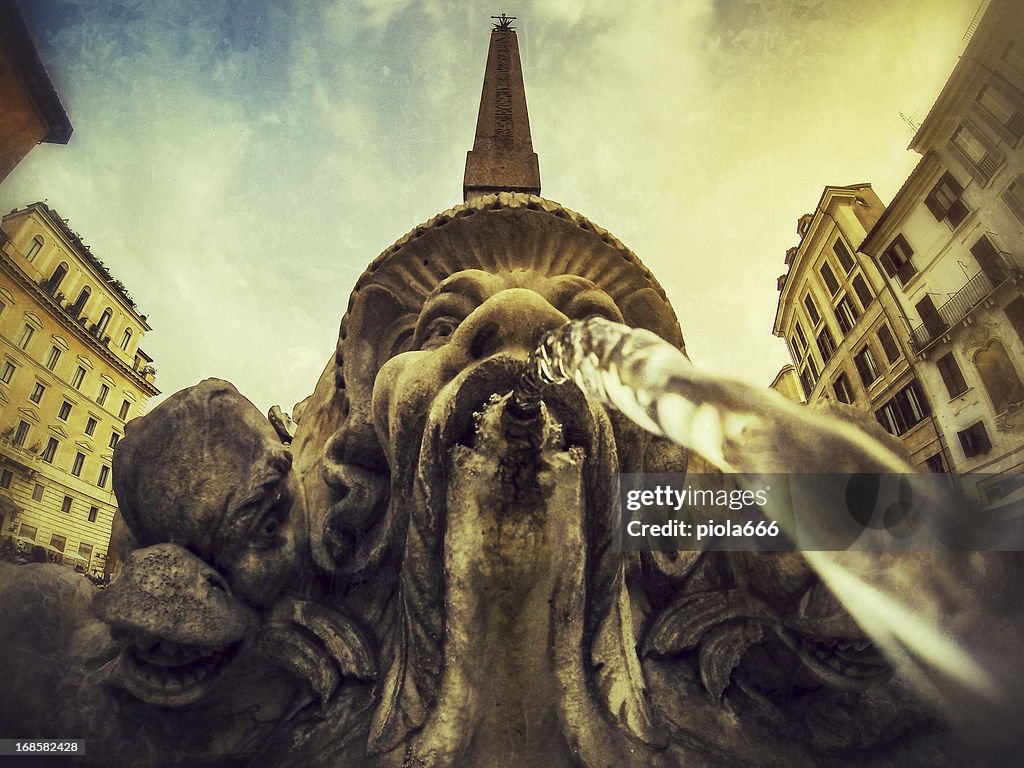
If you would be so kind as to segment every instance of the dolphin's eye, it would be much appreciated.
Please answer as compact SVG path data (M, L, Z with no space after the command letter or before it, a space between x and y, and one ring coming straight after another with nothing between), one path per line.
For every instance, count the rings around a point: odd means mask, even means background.
M268 549L279 546L282 542L281 531L284 522L290 510L291 495L287 487L283 483L280 488L271 495L266 511L260 521L251 534L251 544L258 548Z

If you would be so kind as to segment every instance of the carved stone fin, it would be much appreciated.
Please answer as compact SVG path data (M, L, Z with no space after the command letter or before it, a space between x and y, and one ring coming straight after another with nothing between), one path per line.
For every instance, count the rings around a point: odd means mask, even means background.
M629 596L625 589L619 588L619 598L613 605L599 628L592 651L592 657L597 685L604 703L615 722L643 743L653 746L664 746L664 738L653 725L647 704L645 683L637 654L636 643L630 622Z
M746 621L730 623L713 628L701 643L700 654L700 672L702 683L715 700L719 700L730 682L732 673L748 649L764 639L763 624Z
M339 685L341 678L337 668L325 662L323 651L297 631L293 622L270 622L262 631L256 643L261 653L278 665L309 685L314 695L322 702L329 700Z
M676 600L665 609L652 626L644 646L644 655L656 654L671 655L687 649L695 648L705 634L716 626L738 618L759 618L770 619L763 606L747 598L740 590L730 589L689 593Z
M422 698L413 678L409 656L412 651L408 636L407 620L404 616L398 628L398 636L393 644L394 653L381 689L380 701L372 719L367 745L367 755L373 755L388 752L401 744L409 733L421 727L426 719L426 710Z

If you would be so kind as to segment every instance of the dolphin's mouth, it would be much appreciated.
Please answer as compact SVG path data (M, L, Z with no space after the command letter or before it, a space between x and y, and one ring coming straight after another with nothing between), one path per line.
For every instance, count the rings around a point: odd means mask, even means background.
M891 677L892 669L874 645L867 638L817 638L793 632L787 639L792 645L805 667L821 680L837 688L858 688L872 686Z
M243 646L241 641L222 646L208 646L179 643L146 634L136 634L122 650L120 668L123 684L135 696L149 703L169 707L178 707L193 703L204 697L217 683Z

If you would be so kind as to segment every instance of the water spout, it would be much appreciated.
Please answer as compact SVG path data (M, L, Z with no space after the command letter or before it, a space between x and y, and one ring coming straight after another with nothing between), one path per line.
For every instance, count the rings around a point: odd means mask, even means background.
M653 333L597 318L570 323L547 334L531 356L530 369L515 392L527 407L542 384L576 383L587 395L617 409L644 428L700 453L724 472L733 473L741 486L747 473L914 473L907 461L859 428L790 402L771 390L701 372L677 349ZM1022 680L1020 664L1007 664L1005 652L973 621L979 612L976 595L965 589L927 589L939 583L935 570L952 568L953 559L888 555L877 552L805 551L808 561L899 671L925 695L962 717L969 701L979 716L1005 721L1007 712L1021 706L1021 696L1012 693ZM833 515L838 499L822 497L807 505L810 515ZM794 518L786 510L768 505L763 511L782 525ZM930 499L952 519L961 508ZM918 595L907 590L913 584L923 585Z

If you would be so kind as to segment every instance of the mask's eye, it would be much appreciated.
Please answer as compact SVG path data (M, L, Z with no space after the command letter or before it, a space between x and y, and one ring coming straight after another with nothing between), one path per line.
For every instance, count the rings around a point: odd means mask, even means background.
M584 319L595 316L621 323L623 319L620 311L611 298L603 291L596 289L590 289L579 292L560 309L571 319Z
M459 324L459 319L447 315L434 318L428 323L422 337L421 349L428 349L437 347L447 343L451 336L457 328Z

